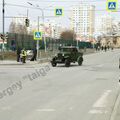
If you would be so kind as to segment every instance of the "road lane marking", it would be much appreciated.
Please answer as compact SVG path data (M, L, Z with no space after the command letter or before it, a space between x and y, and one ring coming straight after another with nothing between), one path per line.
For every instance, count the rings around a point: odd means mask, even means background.
M102 108L105 108L107 104L107 100L108 96L112 91L110 90L106 90L103 94L93 105L93 109L88 112L88 113L93 114L106 114L109 112L106 110Z
M96 67L103 67L105 65L103 64L98 64L100 65L96 65Z
M92 114L107 114L109 112L105 110L101 110L93 109L94 110L90 110L89 113Z
M38 109L35 111L42 112L53 112L57 110L53 109Z
M103 95L97 100L98 101L94 103L93 106L95 108L99 108L106 107L107 99L108 96L111 92L111 90L106 90L108 91L105 91Z
M73 107L70 107L69 110L73 110Z

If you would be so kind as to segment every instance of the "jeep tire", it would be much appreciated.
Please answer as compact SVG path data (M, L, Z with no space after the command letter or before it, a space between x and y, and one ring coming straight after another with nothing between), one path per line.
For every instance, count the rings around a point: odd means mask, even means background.
M69 67L70 66L70 62L67 58L65 61L65 67Z
M51 63L53 67L56 67L57 63L54 61L51 62Z

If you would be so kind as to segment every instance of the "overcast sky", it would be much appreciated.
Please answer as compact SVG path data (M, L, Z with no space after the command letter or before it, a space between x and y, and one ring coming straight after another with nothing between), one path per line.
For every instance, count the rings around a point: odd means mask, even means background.
M63 7L64 9L64 16L59 18L52 18L54 17L49 18L45 18L46 21L55 19L54 20L58 23L60 23L65 26L69 26L70 21L69 20L68 18L70 17L70 10L71 6L81 4L83 1L89 4L94 5L95 5L96 13L96 17L100 15L106 14L110 14L106 11L106 0L5 0L6 5L5 6L5 16L26 16L27 12L27 8L29 11L29 19L32 21L37 21L37 16L41 16L41 14L40 10L36 9L32 9L32 5L31 7L27 2L29 2L33 4L34 6L39 5L40 8L46 8L45 12L44 10L45 16L54 16L54 8L59 7ZM9 27L10 21L11 23L12 18L5 18L5 31L7 32ZM2 0L0 0L0 6L1 10L0 15L0 32L2 32ZM111 15L116 18L119 19L120 19L120 12L115 13L114 11ZM120 4L117 5L119 5L119 11L120 11ZM51 7L47 8L49 7L47 6L53 6ZM120 0L118 0L119 2L120 3ZM100 11L103 10L105 11Z

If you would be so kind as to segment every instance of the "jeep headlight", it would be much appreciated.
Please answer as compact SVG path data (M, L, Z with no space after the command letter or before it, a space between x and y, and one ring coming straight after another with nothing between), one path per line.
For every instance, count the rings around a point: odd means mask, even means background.
M59 56L57 55L59 54L55 54L55 57Z

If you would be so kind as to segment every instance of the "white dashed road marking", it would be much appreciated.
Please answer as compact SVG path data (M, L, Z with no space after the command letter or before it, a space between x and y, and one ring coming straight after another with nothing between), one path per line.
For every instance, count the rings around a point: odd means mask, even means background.
M53 112L57 110L53 109L38 109L35 111L42 112Z
M97 101L93 106L94 108L98 107L96 108L101 108L106 106L107 100L108 95L111 93L111 90L108 90L105 92L104 93Z
M93 104L93 109L88 112L91 114L107 114L108 112L109 111L105 110L105 108L107 104L108 101L107 100L108 95L111 93L111 90L106 90L102 96Z

